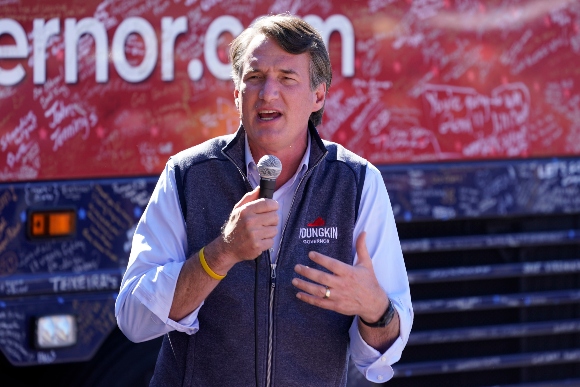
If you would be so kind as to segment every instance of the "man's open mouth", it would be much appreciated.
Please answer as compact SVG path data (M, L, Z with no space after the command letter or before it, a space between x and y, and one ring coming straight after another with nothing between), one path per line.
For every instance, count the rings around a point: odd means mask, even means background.
M279 111L269 110L261 110L263 111L259 111L258 114L259 118L264 121L269 121L281 116L281 113L277 112Z

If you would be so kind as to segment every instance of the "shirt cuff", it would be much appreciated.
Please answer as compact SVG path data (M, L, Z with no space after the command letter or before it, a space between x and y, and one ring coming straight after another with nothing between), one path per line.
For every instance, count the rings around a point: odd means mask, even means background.
M171 327L177 331L186 333L190 335L195 334L199 329L199 322L197 317L200 309L204 303L203 301L198 308L188 315L182 319L177 322L169 318L167 320L167 325Z
M367 344L360 334L358 326L358 315L353 320L349 333L351 338L351 358L357 368L365 377L368 380L375 383L382 383L388 381L393 377L394 373L391 366L392 363L388 361L388 353L393 346L397 345L398 340L402 342L400 338L383 354Z
M197 317L203 301L199 307L179 321L175 321L169 318L169 313L173 298L178 277L184 262L173 262L159 267L155 270L151 270L141 277L138 283L133 290L134 296L160 320L177 331L184 332L190 335L196 333L199 329L199 325ZM167 291L159 291L159 289L164 289Z
M357 368L365 377L368 380L375 383L383 383L391 379L394 375L392 365L400 360L402 352L405 347L410 331L409 324L412 317L405 313L401 312L401 308L397 307L397 303L395 300L394 305L397 309L400 322L400 335L392 345L382 354L378 351L366 343L360 334L358 326L358 315L354 318L349 332L351 339L351 358Z

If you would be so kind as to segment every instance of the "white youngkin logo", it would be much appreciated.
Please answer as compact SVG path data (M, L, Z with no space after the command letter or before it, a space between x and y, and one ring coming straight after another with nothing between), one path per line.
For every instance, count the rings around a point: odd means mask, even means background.
M323 243L327 244L330 243L330 239L338 239L338 227L319 227L315 228L309 227L307 228L300 228L300 238L304 244L310 244Z

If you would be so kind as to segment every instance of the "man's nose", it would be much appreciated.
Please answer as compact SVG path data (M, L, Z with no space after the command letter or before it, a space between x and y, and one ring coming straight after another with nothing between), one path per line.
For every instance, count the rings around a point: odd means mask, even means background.
M265 101L270 101L274 99L278 98L279 92L278 85L276 80L270 77L266 77L263 83L259 94L259 98Z

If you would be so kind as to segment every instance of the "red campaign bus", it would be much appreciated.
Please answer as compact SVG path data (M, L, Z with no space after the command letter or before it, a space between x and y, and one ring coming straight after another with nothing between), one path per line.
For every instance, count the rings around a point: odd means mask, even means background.
M380 167L390 195L407 266L416 317L411 337L390 385L484 385L544 382L553 385L578 382L580 375L580 155L580 2L572 0L375 0L357 1L168 0L136 1L112 0L0 0L0 363L2 383L15 384L36 375L59 385L146 385L160 342L130 344L115 326L114 303L128 259L132 234L168 156L213 137L235 131L239 124L227 55L229 41L260 15L291 12L313 24L326 40L333 66L333 79L319 132L323 138L338 142Z

